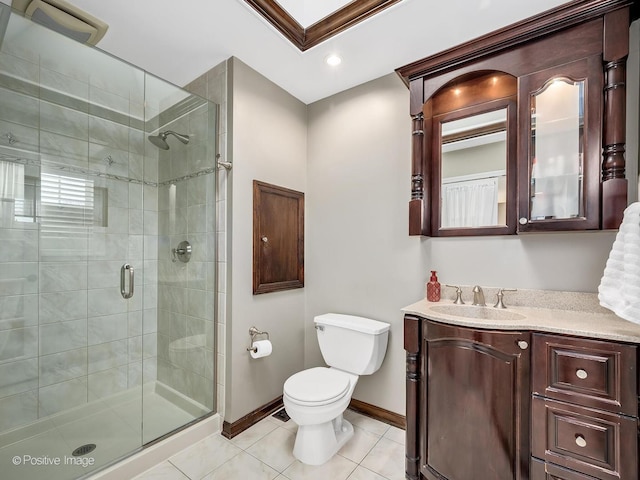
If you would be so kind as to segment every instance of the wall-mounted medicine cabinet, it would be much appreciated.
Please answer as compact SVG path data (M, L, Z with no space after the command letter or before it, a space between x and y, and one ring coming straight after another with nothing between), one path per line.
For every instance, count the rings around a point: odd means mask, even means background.
M630 8L633 2L628 0L577 0L438 54L418 61L397 70L410 88L410 111L413 122L411 197L409 208L409 230L411 235L441 236L498 235L522 232L618 229L627 203L627 181L625 177L625 71L629 45Z

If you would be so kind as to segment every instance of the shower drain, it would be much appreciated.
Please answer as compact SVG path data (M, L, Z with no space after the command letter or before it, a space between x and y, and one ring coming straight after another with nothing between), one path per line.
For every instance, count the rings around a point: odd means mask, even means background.
M73 456L83 456L91 452L96 449L96 445L94 444L85 444L75 449L72 453Z

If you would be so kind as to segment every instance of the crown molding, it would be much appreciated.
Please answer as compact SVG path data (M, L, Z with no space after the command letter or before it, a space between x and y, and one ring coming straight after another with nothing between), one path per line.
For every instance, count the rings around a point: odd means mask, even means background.
M402 0L356 0L315 23L305 29L274 0L243 0L261 15L300 50L304 51L313 47L333 36L380 12Z

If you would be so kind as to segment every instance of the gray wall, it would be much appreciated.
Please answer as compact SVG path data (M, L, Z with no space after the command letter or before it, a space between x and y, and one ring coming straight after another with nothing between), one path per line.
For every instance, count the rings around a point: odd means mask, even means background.
M377 374L361 378L353 397L404 415L405 375L401 308L422 298L429 269L437 269L442 283L479 284L491 286L595 292L616 232L567 233L467 238L417 238L408 236L407 212L410 184L410 128L408 91L394 73L305 107L299 102L236 59L229 60L229 125L227 159L234 161L229 210L229 278L224 373L226 377L225 406L217 406L231 423L279 396L286 378L300 369L323 364L312 323L314 315L330 311L364 315L392 324L390 341L385 362ZM257 179L306 192L305 289L257 296L251 296L252 180ZM638 88L629 87L627 154L631 201L636 200ZM249 341L248 328L253 325L270 332L275 347L272 357L251 361L245 349ZM629 85L638 85L638 48L632 45ZM638 40L638 21L631 30Z
M284 382L289 376L298 371L303 363L304 341L304 307L306 288L253 296L252 289L253 179L304 192L307 188L307 106L235 58L229 62L230 76L230 91L229 110L231 118L228 140L231 144L234 167L233 171L230 262L230 303L227 307L231 320L227 326L225 421L232 422L281 395ZM249 329L252 325L269 332L274 351L271 356L260 359L252 359L246 349L250 342Z
M308 210L306 344L305 363L307 367L322 363L312 325L312 317L318 313L333 311L363 315L391 323L391 337L384 364L378 373L361 378L354 394L355 398L404 415L404 355L402 339L403 328L401 308L422 298L429 270L438 269L441 283L595 292L616 232L569 233L467 238L421 238L408 236L408 204L410 184L410 149L409 92L394 73L309 106Z

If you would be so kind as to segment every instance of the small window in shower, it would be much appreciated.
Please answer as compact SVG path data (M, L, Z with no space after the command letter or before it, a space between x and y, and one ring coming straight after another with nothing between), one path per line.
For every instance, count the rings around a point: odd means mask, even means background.
M37 222L38 213L37 210L38 201L40 193L40 181L39 177L29 176L24 176L24 185L23 196L15 199L15 221L23 223L33 223Z
M84 178L43 172L41 176L40 201L41 221L44 232L71 233L78 231L86 232L87 227L97 225L106 226L106 189L95 187L93 180Z

